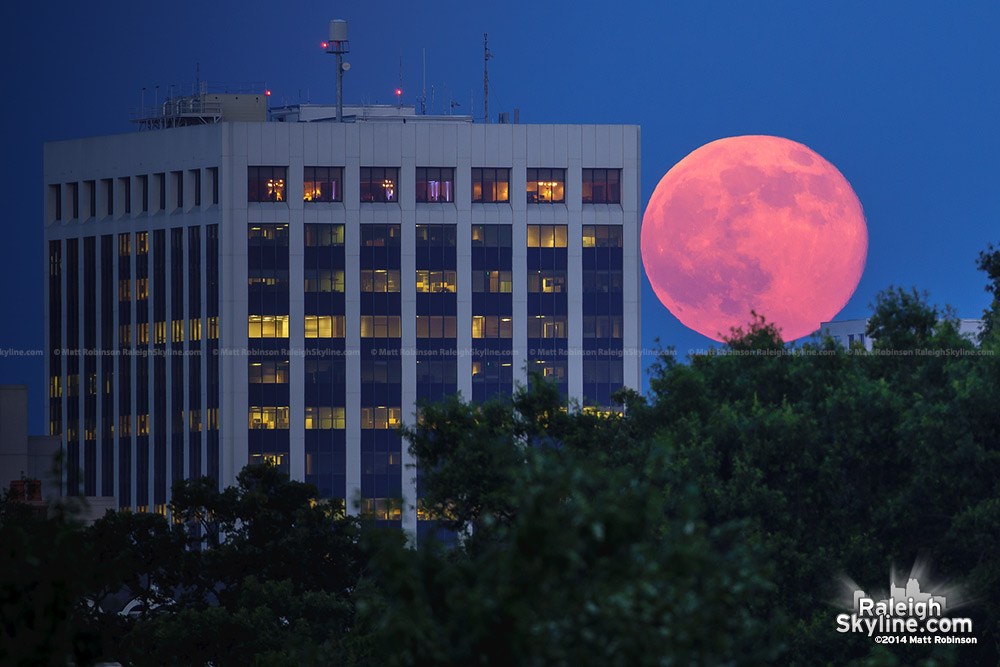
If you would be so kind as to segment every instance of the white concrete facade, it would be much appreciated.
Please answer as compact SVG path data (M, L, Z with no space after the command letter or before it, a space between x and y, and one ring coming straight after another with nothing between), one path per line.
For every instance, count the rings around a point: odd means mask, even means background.
M361 225L400 224L401 235L401 346L415 347L414 229L417 224L456 224L457 239L457 349L472 348L471 228L479 223L512 225L513 338L515 382L525 382L527 298L526 225L555 224L568 226L568 394L582 400L583 375L582 344L582 225L621 225L623 234L623 378L625 387L641 389L640 336L640 133L639 126L479 124L449 119L420 117L372 122L232 122L49 143L44 157L46 263L50 241L97 236L97 292L102 288L101 236L133 233L184 228L185 262L188 258L188 228L219 225L219 380L220 484L229 485L248 461L247 438L248 368L240 351L247 348L248 295L247 290L248 224L289 223L289 349L304 348L303 223L344 224L345 272L347 499L360 488L360 323L359 244ZM304 479L304 397L301 384L303 356L290 354L290 477ZM317 205L302 202L303 168L307 166L343 166L344 201ZM417 167L454 167L455 202L426 204L414 201L414 174ZM247 202L248 166L287 166L287 202ZM399 167L398 203L360 203L359 171L362 166ZM471 169L482 167L510 168L510 203L478 204L471 201ZM565 168L565 203L528 204L525 197L527 168ZM581 198L583 168L620 169L621 204L583 204ZM414 356L402 356L403 420L411 423L417 386ZM83 257L79 258L80 275L62 277L62 348L85 347L83 325L77 341L67 341L67 291L83 285ZM51 322L46 308L46 377L60 376L67 387L65 356L52 355ZM458 389L466 398L472 395L471 357L458 354ZM150 300L165 299L169 321L172 299L184 298L185 332L189 328L187 283L182 295L155 294L150 254ZM407 465L414 463L403 444L403 497L412 504L416 489ZM73 396L60 392L61 425L67 424L67 404L75 400L83 422L85 389ZM204 318L207 304L205 231L201 235L201 309ZM208 414L207 363L201 364L201 415ZM105 486L102 473L103 432L98 428L96 488ZM166 377L167 415L171 414L174 391L169 365ZM149 212L142 212L141 176L148 179ZM159 211L159 174L163 174L166 208ZM135 373L130 388L115 384L113 396L137 390ZM414 529L416 513L403 512L403 528ZM90 216L89 181L95 182L95 215ZM184 405L189 403L189 368L184 366ZM119 321L116 307L112 348L119 348ZM116 424L114 477L120 480L118 441ZM194 178L201 178L201 202L195 204ZM78 318L84 322L86 299L80 296ZM213 177L218 174L218 204L213 203ZM177 202L178 177L184 179L182 201ZM200 470L208 465L204 437ZM110 275L119 282L117 254ZM134 285L136 254L131 254L131 279ZM98 340L104 331L101 315L97 316ZM101 419L103 394L98 394L97 416ZM131 432L138 430L133 407ZM75 217L72 202L74 189L78 200ZM190 429L185 428L185 458ZM48 271L45 290L50 294Z
M856 342L862 343L867 351L871 351L873 347L873 339L866 334L869 318L854 319L825 322L821 324L820 330L822 337L830 337L845 348L849 347ZM971 340L976 341L984 322L978 319L958 319L958 326L959 334Z

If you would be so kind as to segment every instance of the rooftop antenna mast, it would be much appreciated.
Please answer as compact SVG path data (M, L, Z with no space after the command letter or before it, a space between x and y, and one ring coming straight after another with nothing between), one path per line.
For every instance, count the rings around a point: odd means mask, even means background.
M336 90L337 96L337 122L343 122L343 73L350 69L350 64L343 62L343 54L349 53L348 24L343 20L331 20L329 26L329 41L323 42L322 46L328 54L335 54L337 59L337 86Z
M421 115L426 115L426 48L422 48L423 83L422 94L420 100Z
M489 91L488 68L488 61L494 57L488 49L487 40L487 33L484 33L484 122L488 124L489 122L489 114L488 110L489 106Z

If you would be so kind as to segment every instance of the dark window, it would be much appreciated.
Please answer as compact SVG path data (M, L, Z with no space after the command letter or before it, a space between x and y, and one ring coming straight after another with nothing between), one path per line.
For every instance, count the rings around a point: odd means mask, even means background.
M86 181L89 204L89 214L91 218L96 217L96 204L97 194L96 181Z
M281 202L286 201L286 191L287 167L281 166L250 166L248 170L248 202Z
M304 225L304 243L305 247L319 247L338 246L342 247L344 244L344 225L314 224Z
M620 169L582 169L582 203L620 203Z
M528 168L527 173L527 203L553 203L564 202L565 176L565 169L559 168Z
M400 247L400 229L398 225L361 225L361 245L364 247Z
M54 207L54 220L58 221L62 219L62 201L61 186L57 184L49 186L50 190L50 200Z
M159 173L155 175L156 177L156 181L159 197L159 206L158 210L163 211L166 209L166 184L165 173Z
M425 167L416 167L415 189L416 202L432 202L437 203L454 201L454 168Z
M126 214L131 214L131 184L129 177L118 178L118 186L122 193L122 197L124 212Z
M416 225L416 241L417 247L455 247L456 241L456 234L455 225Z
M147 213L149 210L149 184L147 174L139 176L141 190L142 206L142 212Z
M210 169L212 180L212 203L215 205L219 204L219 175L218 168L212 168Z
M102 179L102 189L104 193L106 206L105 212L106 216L112 216L114 212L114 196L113 179Z
M506 168L472 168L472 201L476 203L509 202L509 192L510 170Z
M398 167L360 167L360 202L398 202Z
M339 202L343 201L342 188L342 179L343 169L339 167L304 167L304 202Z
M474 225L472 228L472 247L509 248L512 246L511 225Z
M184 175L183 171L174 171L172 180L176 194L175 203L175 207L178 208L183 209L184 205Z
M79 218L79 183L70 183L73 219Z
M192 170L191 173L194 185L194 206L199 207L201 206L201 170Z

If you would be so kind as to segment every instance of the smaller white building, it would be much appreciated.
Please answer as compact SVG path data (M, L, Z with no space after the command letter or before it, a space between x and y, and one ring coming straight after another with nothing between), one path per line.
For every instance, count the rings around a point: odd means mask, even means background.
M866 350L872 351L873 347L873 340L866 334L869 318L862 318L827 322L821 324L820 331L824 337L829 336L846 348L857 342L862 343ZM983 321L979 319L959 319L958 324L959 333L975 343L983 325Z

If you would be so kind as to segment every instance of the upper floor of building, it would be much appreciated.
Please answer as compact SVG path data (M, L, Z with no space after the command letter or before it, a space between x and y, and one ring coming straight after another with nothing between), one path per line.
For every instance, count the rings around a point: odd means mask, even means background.
M47 143L44 156L45 226L94 223L112 220L206 212L216 207L280 218L283 210L368 210L389 222L395 210L424 210L444 223L464 212L485 208L500 222L536 209L536 222L557 222L558 211L583 212L586 222L639 221L640 129L633 125L562 125L476 124L445 117L411 116L421 122L403 122L408 116L382 116L399 122L227 122Z

